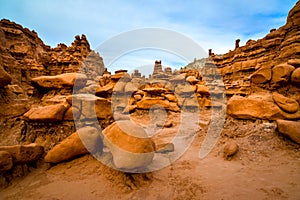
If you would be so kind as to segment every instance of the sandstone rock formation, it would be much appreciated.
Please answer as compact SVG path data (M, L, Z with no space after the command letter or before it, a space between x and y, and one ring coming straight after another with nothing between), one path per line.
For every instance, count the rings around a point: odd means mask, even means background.
M74 133L50 150L44 158L45 162L54 163L58 163L64 161L69 160L77 156L82 155L89 153L102 153L103 144L98 131L96 128L87 126L77 130L78 131Z
M147 135L143 128L136 125L129 120L124 120L115 122L103 130L104 138L104 142L106 146L108 146L113 156L113 162L116 167L120 169L130 170L129 171L140 168L144 168L151 163L154 156L155 146L153 142Z
M295 121L281 120L277 120L278 131L291 139L297 143L300 144L300 122Z

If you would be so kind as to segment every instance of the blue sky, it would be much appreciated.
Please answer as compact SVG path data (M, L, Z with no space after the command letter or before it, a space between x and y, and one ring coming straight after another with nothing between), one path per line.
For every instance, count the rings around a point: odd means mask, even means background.
M27 0L0 0L0 18L6 18L36 31L45 43L54 47L59 43L64 43L68 45L74 40L74 36L82 33L86 35L92 48L95 49L102 43L112 37L124 32L136 29L152 27L166 29L178 32L192 39L206 51L211 47L215 53L225 53L234 48L235 39L240 38L242 46L246 43L248 39L257 39L266 35L271 28L277 28L285 24L286 19L288 12L295 4L297 0L228 0L224 1L218 0L195 0L189 1L163 0L152 0L146 1L130 0L126 1L116 0L86 0L67 0L63 1L59 0ZM170 66L173 63L180 63L180 59L176 60L174 56L170 56L174 61L167 60L165 63ZM146 65L153 58L150 56L147 62L142 63L139 65ZM162 54L162 58L167 56Z

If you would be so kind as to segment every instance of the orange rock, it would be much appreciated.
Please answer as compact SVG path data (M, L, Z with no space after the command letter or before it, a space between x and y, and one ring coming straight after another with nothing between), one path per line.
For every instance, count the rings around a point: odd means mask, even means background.
M276 120L278 129L279 132L288 137L297 143L300 144L300 122L284 120Z
M300 68L298 68L294 70L291 76L291 82L296 85L299 86L300 86Z
M151 139L147 135L143 128L135 124L129 120L123 120L115 122L103 130L104 138L104 142L111 152L113 156L113 160L114 164L117 168L126 169L133 169L137 168L146 167L152 162L154 155L155 145Z
M60 104L44 106L42 107L36 107L32 108L27 112L24 115L25 118L30 121L41 122L55 122L62 121L65 112L70 106L70 105L66 103L60 103Z
M290 75L295 68L293 66L286 63L285 64L281 64L276 66L272 68L272 77L271 84L275 86L287 85L286 84L288 83L290 76Z
M64 74L57 75L55 76L42 76L35 78L32 79L32 81L35 85L36 84L41 87L49 89L54 88L58 88L58 89L66 87L72 88L75 85L77 89L84 87L86 85L87 79L86 75L78 73L66 73ZM75 84L76 82L76 86Z
M90 153L95 153L99 152L102 153L103 144L99 133L97 129L93 127L88 126L86 127L81 128L58 144L51 149L44 158L45 162L53 163L57 163L72 159L80 155L82 155Z
M12 157L13 159L13 163L18 164L24 164L30 162L36 161L37 160L43 155L44 151L44 150L43 146L35 144L36 143L30 143L32 144L24 145L5 146L0 146L0 151L5 151L9 153Z
M274 92L272 96L276 104L283 110L289 113L294 113L298 111L299 107L299 106L298 102L294 99L288 98L276 92Z

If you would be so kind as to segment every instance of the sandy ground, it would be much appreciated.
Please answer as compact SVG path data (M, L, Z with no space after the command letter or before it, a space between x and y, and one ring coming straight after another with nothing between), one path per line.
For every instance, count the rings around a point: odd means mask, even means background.
M107 167L90 155L85 156L53 166L43 165L36 169L32 168L29 174L12 182L10 186L0 192L0 199L15 199L30 200L34 199L53 200L98 199L208 199L292 199L296 200L300 199L300 147L277 134L274 127L267 123L246 123L233 121L227 123L222 133L222 137L209 155L203 159L198 158L199 149L204 137L201 131L197 135L191 146L182 157L167 167L160 170L145 174L125 174ZM223 159L222 150L225 143L233 138L239 144L240 150L231 161Z

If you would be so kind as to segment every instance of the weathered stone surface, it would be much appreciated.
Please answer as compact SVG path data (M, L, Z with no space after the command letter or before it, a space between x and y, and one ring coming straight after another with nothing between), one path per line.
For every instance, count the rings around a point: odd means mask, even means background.
M142 90L147 93L147 94L160 96L162 93L166 92L168 91L164 88L146 88Z
M154 98L144 98L138 102L137 103L137 108L142 109L149 109L153 106L157 104L158 104L164 108L168 108L169 106L169 102L166 100Z
M34 143L27 145L3 146L0 146L0 151L5 151L9 153L11 155L13 159L13 163L18 164L22 164L35 161L39 159L43 154L44 153L44 149L43 146L38 145Z
M197 80L195 76L188 76L186 79L186 81L193 85L198 83L199 82L198 78Z
M155 146L153 142L147 135L143 128L134 124L129 120L125 120L116 122L115 122L103 130L104 138L104 142L111 152L113 156L113 161L116 167L122 169L133 169L137 168L146 167L152 162L154 156Z
M20 94L24 93L23 89L18 85L14 84L15 85L9 85L7 86L10 91L16 94Z
M81 88L85 86L87 81L87 77L85 74L75 73L65 73L63 74L62 74L54 76L42 76L35 78L32 79L32 81L35 85L36 84L41 87L49 89L53 88L57 88L58 89L68 87L68 88L72 88L76 82L76 87L77 89Z
M210 94L209 90L207 86L198 84L197 87L197 88L196 92L200 94L208 96Z
M42 107L35 107L31 108L28 112L27 111L24 115L25 118L30 121L41 122L55 122L62 121L65 111L71 106L67 103L60 103L60 104L44 106Z
M96 90L95 94L100 97L105 97L105 98L110 96L112 94L115 84L111 82L111 83L108 84L102 87L98 86L96 89Z
M90 153L98 153L98 152L102 153L103 144L99 133L97 129L93 127L88 126L86 127L81 128L58 144L51 149L44 158L45 162L53 163L57 163L69 160L78 156Z
M288 59L288 64L292 65L296 67L299 67L300 65L300 59L290 59L289 61Z
M276 120L277 124L278 131L284 135L288 137L297 143L300 144L300 122L284 120Z
M179 84L175 89L175 94L183 96L189 96L194 93L194 87L193 89L192 85L188 84Z
M273 97L274 102L283 110L286 112L290 113L294 113L298 111L299 107L299 106L298 102L294 99L288 98L282 95L277 92L274 92L272 97Z
M273 68L272 69L272 77L271 84L278 86L287 84L289 80L290 76L290 75L295 68L291 65L285 63L285 64L278 65Z
M9 170L13 167L13 161L12 157L9 152L5 151L0 151L0 174Z
M231 159L231 157L235 155L238 152L239 148L238 144L236 142L232 141L228 142L227 142L224 147L223 151L223 155L225 159Z
M294 70L291 76L291 79L292 83L298 86L300 86L300 68L298 68Z
M277 119L281 119L285 118L284 115L280 109L272 100L272 99L266 96L249 96L248 98L244 97L236 96L232 96L228 102L227 107L227 113L233 117L235 118L244 119L267 119L272 120Z
M107 99L95 96L91 94L76 94L76 95L69 96L67 102L71 101L73 106L77 107L81 112L80 119L94 119L98 118L101 119L105 119L111 117L112 115L111 101Z
M165 97L168 101L173 102L177 102L177 99L175 95L173 94L166 94Z
M128 82L125 87L124 89L125 93L132 94L137 91L138 91L138 87L137 89L136 87L132 82Z
M2 66L0 66L0 87L3 87L7 85L12 81L12 77L4 70Z
M272 73L271 68L267 67L263 67L265 68L261 68L251 75L251 81L254 83L260 84L265 83L271 80L271 77Z
M75 107L70 107L65 113L63 119L64 120L68 121L69 120L75 120L79 119L81 113L79 109Z

